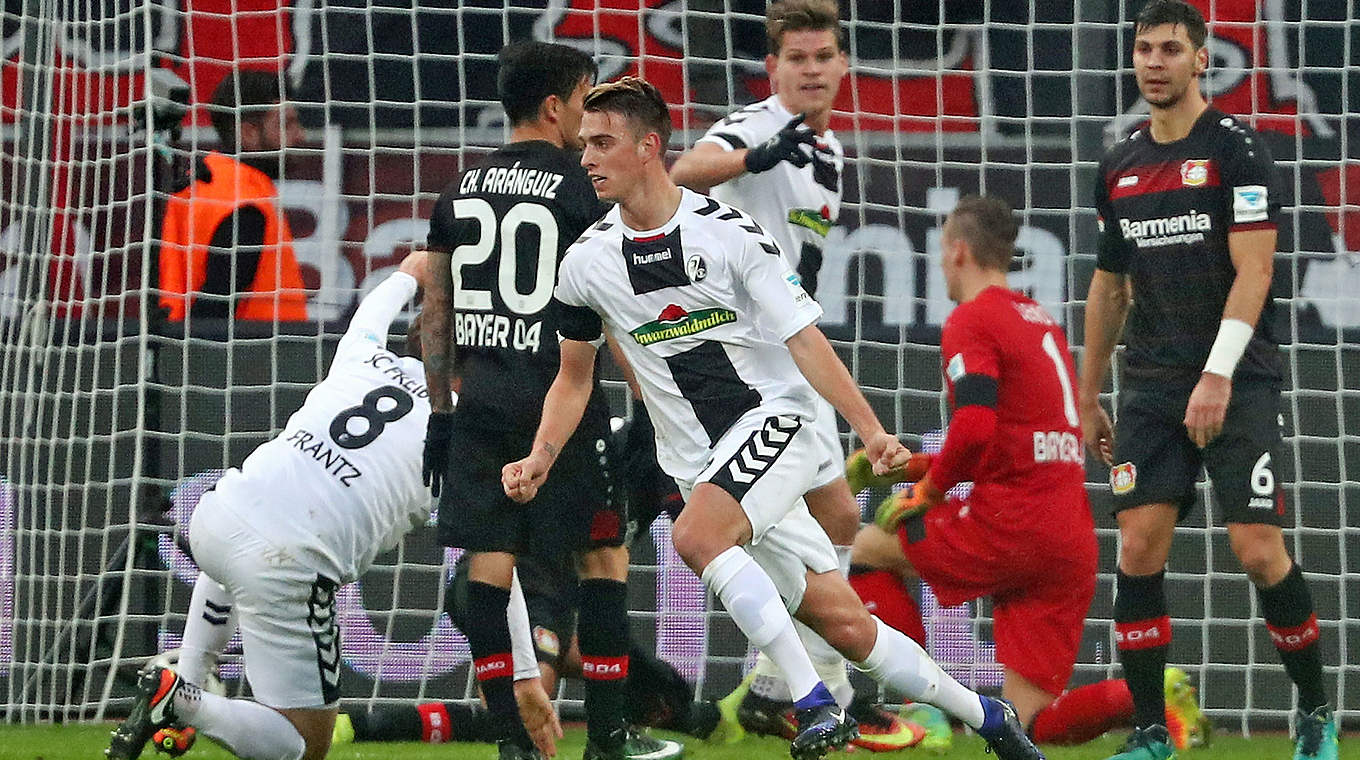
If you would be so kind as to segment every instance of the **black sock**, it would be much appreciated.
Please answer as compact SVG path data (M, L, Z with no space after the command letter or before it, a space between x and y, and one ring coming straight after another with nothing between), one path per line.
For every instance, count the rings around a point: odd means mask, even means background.
M398 705L378 706L368 711L350 713L355 742L423 741L429 743L480 741L474 732L475 713L485 712L478 706L457 702L439 703L435 702L416 705Z
M468 640L476 676L488 709L495 739L514 741L527 749L532 746L520 719L513 686L514 667L511 642L506 615L510 594L509 590L474 580L468 582L466 599L468 627L463 631Z
M629 673L629 646L625 583L610 579L588 578L581 581L579 589L578 638L584 682L588 737L598 743L610 741L610 735L627 722L628 709L627 680Z
M1319 631L1315 610L1308 586L1300 568L1296 563L1282 581L1270 588L1256 588L1266 625L1288 674L1298 688L1300 709L1309 713L1327 703L1323 682L1323 674L1319 648Z
M395 705L393 706L378 706L366 711L356 711L348 714L354 731L354 742L420 741L421 736L421 719L415 705Z
M629 721L636 725L654 727L691 733L691 711L695 703L693 689L673 667L642 647L632 646L629 651L629 672L626 684L629 708Z
M1171 630L1163 586L1164 572L1142 576L1129 576L1120 571L1117 575L1114 619L1119 657L1134 704L1135 726L1142 728L1155 724L1165 725L1164 669L1171 637Z

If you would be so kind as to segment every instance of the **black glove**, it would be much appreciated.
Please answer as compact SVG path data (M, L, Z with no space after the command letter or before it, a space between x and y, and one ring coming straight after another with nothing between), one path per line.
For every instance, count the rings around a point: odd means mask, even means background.
M770 170L781 162L786 161L800 168L807 165L812 159L809 152L803 150L802 145L815 146L815 137L811 131L798 129L805 118L805 114L799 114L792 119L778 132L766 141L748 150L744 160L746 170L754 174Z
M434 412L429 417L423 457L423 467L422 471L424 485L430 488L433 496L439 497L449 458L449 450L452 439L453 419L453 412Z

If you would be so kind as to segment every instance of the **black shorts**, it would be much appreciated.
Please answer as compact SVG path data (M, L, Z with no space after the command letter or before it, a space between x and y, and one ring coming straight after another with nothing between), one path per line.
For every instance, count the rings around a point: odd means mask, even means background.
M501 478L502 467L529 454L534 433L508 429L494 420L460 410L454 412L451 453L439 505L438 538L442 544L477 552L506 552L518 555L548 555L562 551L584 551L598 547L621 546L625 538L626 514L621 500L616 499L608 466L610 437L607 413L587 413L573 437L569 439L535 498L526 504L518 504L505 495Z
M575 563L571 553L559 553L549 556L528 555L517 557L517 568L526 603L537 659L560 669L562 657L568 652L576 627L579 587Z
M574 558L569 552L547 557L525 555L517 557L516 564L527 608L537 660L560 669L562 657L567 653L575 633L579 587ZM446 594L446 609L454 625L462 631L470 624L467 618L467 585L469 578L469 554L464 554L457 561Z
M1235 380L1222 432L1201 451L1189 438L1183 420L1193 386L1176 384L1156 385L1146 383L1127 384L1121 392L1115 433L1114 466L1111 471L1114 513L1145 504L1166 503L1177 504L1182 521L1196 503L1196 484L1202 467L1207 471L1223 523L1285 524L1285 499L1276 475L1282 440L1281 391L1273 381Z

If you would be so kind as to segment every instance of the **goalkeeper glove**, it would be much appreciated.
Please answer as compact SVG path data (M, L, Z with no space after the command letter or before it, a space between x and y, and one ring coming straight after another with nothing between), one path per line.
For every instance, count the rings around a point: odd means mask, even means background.
M860 449L851 454L847 459L845 468L847 482L852 493L856 494L867 488L886 488L899 482L914 482L920 480L928 471L934 455L922 453L912 453L905 464L882 475L876 475L864 449Z
M792 119L774 135L759 145L749 149L746 154L744 160L746 170L751 173L761 173L769 170L785 160L799 168L807 165L812 159L810 153L802 149L804 145L815 146L815 137L811 131L798 129L805 118L805 114L800 114Z
M423 483L430 488L433 496L438 497L441 491L449 458L449 447L452 439L453 419L453 412L434 412L429 417L423 457Z
M912 484L908 488L891 495L881 502L875 513L875 524L884 531L893 532L902 521L911 517L923 514L928 510L944 502L944 494L935 487L927 474L919 482Z

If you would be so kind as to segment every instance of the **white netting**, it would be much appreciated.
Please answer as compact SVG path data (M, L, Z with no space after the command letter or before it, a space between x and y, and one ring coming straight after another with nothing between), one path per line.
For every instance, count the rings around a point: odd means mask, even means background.
M216 470L235 464L279 427L323 369L352 304L426 234L428 210L437 193L466 163L505 138L494 90L494 54L508 39L555 38L596 54L604 77L640 72L660 86L674 107L677 148L686 147L720 114L765 95L763 0L487 0L413 9L353 0L235 3L230 0L5 0L0 110L0 336L0 689L8 720L92 717L127 707L127 672L177 639L193 571L174 540ZM1022 210L1024 262L1012 279L1051 307L1080 346L1083 298L1095 260L1090 190L1095 164L1113 127L1138 118L1128 59L1136 2L1105 0L1023 4L986 1L844 2L852 67L832 123L850 152L843 217L829 240L817 295L828 313L825 326L884 419L913 437L940 427L937 333L949 307L936 265L940 221L959 194L981 190L1005 197ZM1337 2L1199 0L1214 23L1208 89L1218 107L1253 118L1281 164L1287 197L1276 276L1289 362L1287 492L1296 515L1290 546L1309 574L1323 627L1324 661L1343 707L1356 703L1348 636L1359 589L1352 565L1358 531L1347 510L1360 493L1360 297L1360 167L1350 90L1360 70L1359 26ZM246 324L207 319L167 324L154 312L153 237L169 177L158 177L157 139L136 125L155 110L143 96L147 72L165 68L185 79L193 106L171 151L189 166L217 145L202 104L233 62L273 72L291 88L309 135L279 185L308 292L311 322ZM1280 719L1290 707L1290 689L1223 532L1199 510L1181 529L1168 577L1176 640L1171 659L1191 669L1211 714L1220 720ZM358 699L452 698L469 694L465 643L439 612L447 558L428 535L418 535L341 597L347 697ZM712 698L735 683L747 649L725 615L705 612L702 589L672 554L643 544L635 559L635 629ZM988 687L998 683L987 605L944 611L925 598L932 650L958 674ZM1091 612L1076 679L1112 675L1111 576L1106 572ZM1116 549L1105 484L1092 482L1105 570ZM652 544L666 546L665 526L655 526Z

